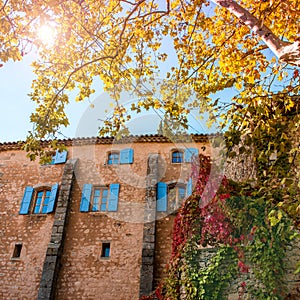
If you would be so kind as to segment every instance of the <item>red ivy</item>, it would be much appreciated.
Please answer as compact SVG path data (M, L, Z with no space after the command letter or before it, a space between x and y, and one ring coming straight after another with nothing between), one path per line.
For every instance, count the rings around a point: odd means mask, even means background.
M230 221L226 207L226 201L230 196L231 188L227 179L223 175L215 174L211 174L212 167L212 163L209 157L203 155L199 155L199 160L192 167L192 175L195 186L193 194L186 200L178 211L175 219L173 229L172 252L171 262L168 267L170 269L176 267L184 247L186 243L193 234L200 234L201 238L199 242L202 246L210 245L225 244L232 246L237 251L239 259L238 266L241 272L248 272L248 268L243 262L244 255L239 243L244 239L244 235L237 238L233 236L234 227ZM161 300L165 299L162 290L162 285L160 285L152 296L144 296L141 300L148 300L157 299Z

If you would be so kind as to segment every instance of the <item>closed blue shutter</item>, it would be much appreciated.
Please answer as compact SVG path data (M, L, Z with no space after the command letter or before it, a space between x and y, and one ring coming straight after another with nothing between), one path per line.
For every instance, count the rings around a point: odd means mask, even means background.
M158 182L157 187L157 211L161 212L166 211L167 211L167 184L163 182Z
M30 204L32 197L34 189L32 187L28 186L25 189L25 190L21 204L20 211L19 213L22 214L28 214L29 210Z
M190 196L192 193L193 188L192 183L192 178L189 178L187 185L187 190L186 188L187 196Z
M54 161L54 164L58 164L65 163L67 159L67 151L65 151L59 152L57 149Z
M83 212L88 212L89 210L90 201L92 190L92 184L84 184L82 192L82 196L80 206L80 211Z
M58 183L57 183L53 185L51 189L51 193L49 199L47 210L47 213L52 213L54 210L55 202L57 197L58 187Z
M124 149L121 151L120 152L120 164L129 164L133 163L133 149L129 148L128 149Z
M185 150L185 162L191 162L192 158L192 156L196 156L197 158L198 154L198 149L196 148L188 148L186 149Z
M118 207L118 203L119 187L121 185L117 184L111 184L110 186L110 190L108 202L108 211L117 211Z

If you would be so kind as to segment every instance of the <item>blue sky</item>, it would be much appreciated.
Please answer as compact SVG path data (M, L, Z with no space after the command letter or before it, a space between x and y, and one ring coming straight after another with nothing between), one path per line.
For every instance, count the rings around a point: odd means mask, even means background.
M0 126L1 129L0 134L0 142L9 141L14 141L24 139L28 130L30 129L29 120L30 112L34 109L34 105L30 101L27 95L30 89L32 74L28 65L31 58L27 57L21 62L7 62L0 70L1 94Z
M33 124L30 123L30 115L35 109L35 105L30 99L28 95L34 75L30 66L31 62L36 58L36 53L32 52L24 57L22 61L14 62L8 62L0 69L1 95L0 128L0 142L9 142L23 140L26 138L28 131L32 129ZM104 119L107 114L104 110L108 110L108 115L112 110L110 105L111 99L103 90L102 86L99 82L97 87L94 87L96 92L91 98L80 103L75 103L74 97L70 96L70 104L66 110L70 124L68 128L62 128L62 134L61 138L68 138L88 136L96 136L101 123L99 119ZM156 132L160 119L155 111L151 110L141 115L133 115L131 121L127 124L133 134L147 134ZM190 117L190 131L194 133L208 133L215 130L209 130L206 126L204 121L198 119L195 111ZM170 46L171 41L167 40L162 44L169 56L163 67L170 68L174 65L175 53ZM134 100L128 94L123 97L123 102L129 107ZM214 5L204 8L210 11L213 9ZM92 102L95 107L93 108L89 107Z
M35 109L35 104L31 101L29 95L32 81L34 77L30 64L36 57L34 52L24 57L23 61L12 62L8 62L0 69L1 91L1 104L2 109L0 112L0 142L11 142L25 139L29 130L32 130L33 125L30 121L30 115ZM67 108L66 111L69 118L70 126L61 130L63 135L59 138L67 138L93 136L97 135L98 128L101 124L100 119L104 119L112 110L109 104L111 100L108 94L104 92L100 82L99 82L95 93L91 98L80 103L74 101L75 96L70 96L70 104ZM137 115L133 114L132 119L128 124L130 129L133 134L148 134L156 132L160 118L155 111L151 110L149 112ZM191 127L191 131L195 133L207 133L211 131L207 129L204 121L198 120L196 114L191 114L190 121ZM133 101L137 101L127 94L124 94L122 98L123 103L129 107ZM89 105L94 103L94 109Z
M0 142L12 142L26 139L28 131L33 129L33 125L30 121L30 115L35 109L35 104L31 101L29 96L31 85L34 75L30 66L31 63L35 57L28 55L22 61L6 63L0 70L1 92L1 104L2 109L0 112ZM67 128L62 127L61 131L63 135L59 138L68 138L90 136L95 136L101 123L99 119L104 119L112 110L109 104L111 100L108 94L103 92L102 86L99 82L95 93L91 98L79 103L74 101L75 96L70 96L70 103L66 110L70 124ZM129 125L135 134L154 133L157 127L159 120L156 114L153 112L146 116L134 115L132 120ZM123 102L129 105L132 101L129 95L123 95ZM94 108L91 107L90 103L94 103Z
M30 114L35 110L35 104L30 99L28 95L34 75L30 66L31 63L35 57L34 54L28 54L22 61L12 62L7 62L0 70L1 94L0 125L0 142L10 142L14 141L25 140L28 131L32 129L32 123L30 123ZM68 137L74 137L76 132L76 125L80 119L83 111L89 106L89 102L85 101L84 103L72 103L67 109L71 125L62 131ZM102 89L98 92L102 93Z

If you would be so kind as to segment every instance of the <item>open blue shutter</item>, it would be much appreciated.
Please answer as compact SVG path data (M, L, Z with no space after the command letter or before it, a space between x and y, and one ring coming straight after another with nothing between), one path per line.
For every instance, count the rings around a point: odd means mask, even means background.
M59 152L57 149L54 161L54 164L58 164L65 163L67 159L67 151L65 151Z
M129 164L133 163L133 149L129 148L128 149L124 149L120 151L120 164Z
M157 211L161 212L166 211L167 211L167 184L163 182L158 182L157 187Z
M197 158L198 154L198 149L196 148L188 148L186 149L185 150L185 162L191 162L192 158L192 156L196 156Z
M82 192L82 196L80 206L80 211L83 212L87 212L89 211L89 207L90 201L92 190L92 184L84 184Z
M28 214L31 200L32 199L33 191L34 191L33 187L27 186L25 189L25 190L21 204L20 210L19 214Z
M55 202L57 197L58 187L58 183L57 183L53 185L51 189L51 193L49 199L47 210L47 213L52 213L54 210Z
M193 188L192 183L192 178L189 178L188 182L187 183L187 187L186 192L187 196L190 196L192 193Z
M111 184L110 186L110 190L108 202L108 211L117 211L118 207L118 203L119 187L120 186L117 182L116 184Z

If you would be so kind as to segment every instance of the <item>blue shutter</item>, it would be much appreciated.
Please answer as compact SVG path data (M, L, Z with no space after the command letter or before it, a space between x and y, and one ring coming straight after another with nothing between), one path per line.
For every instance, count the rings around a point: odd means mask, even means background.
M92 184L84 184L82 192L82 196L80 206L80 211L83 212L87 212L89 211L89 207L90 201L92 190Z
M120 186L117 182L117 184L111 184L110 186L110 190L108 202L108 211L117 211L118 207L118 203L119 187Z
M133 149L129 148L128 149L124 149L120 151L120 164L129 164L133 163Z
M157 187L157 211L161 212L163 211L167 211L167 184L163 182L158 182Z
M189 178L187 185L187 189L186 190L187 196L193 195L192 194L193 188L192 183L193 185L192 180L192 178Z
M188 148L186 149L185 150L185 162L191 162L192 158L192 156L196 156L197 158L198 154L198 149L196 148Z
M29 210L30 204L32 197L34 189L32 187L28 186L25 189L25 190L21 204L21 205L20 209L19 214L28 214Z
M52 213L54 210L55 202L57 197L58 187L58 183L57 183L53 185L51 189L51 193L49 199L47 210L47 213Z
M54 161L54 164L58 164L65 163L67 159L67 153L69 152L65 151L59 152L57 149Z

